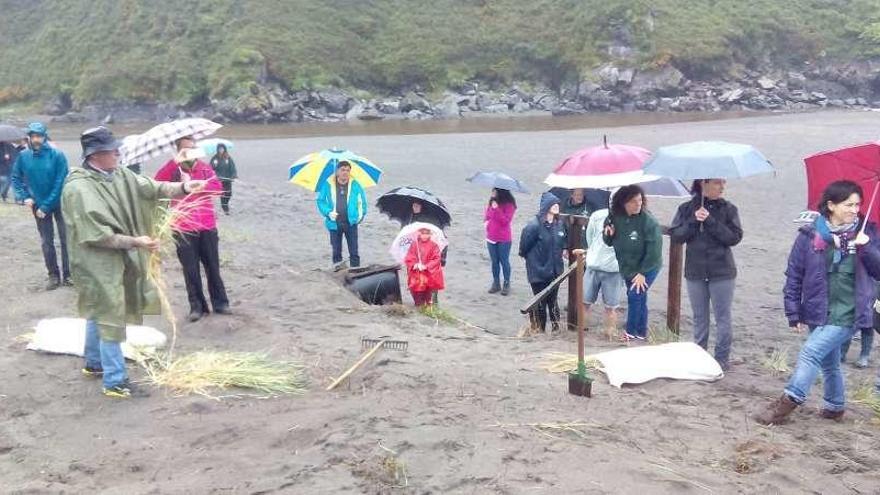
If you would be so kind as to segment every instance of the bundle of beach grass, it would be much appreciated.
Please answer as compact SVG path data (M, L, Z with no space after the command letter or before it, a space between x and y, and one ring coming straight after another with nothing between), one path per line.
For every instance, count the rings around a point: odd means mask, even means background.
M152 237L159 241L160 248L150 254L147 278L156 286L162 311L172 330L172 338L167 352L140 352L136 359L146 371L149 382L160 387L166 387L176 394L183 395L192 393L216 398L211 391L233 388L250 389L265 395L284 395L305 393L305 382L302 366L294 362L272 360L267 354L252 352L202 351L176 357L174 353L178 332L178 328L162 270L162 259L173 255L175 248L175 228L196 209L204 206L201 201L166 202L157 209L153 224Z
M546 354L546 359L542 366L543 369L551 373L569 373L578 370L578 358L576 354L571 354L554 352ZM594 356L585 356L585 364L587 369L594 370L599 370L602 365Z
M149 381L157 386L165 387L177 395L197 394L213 398L217 398L214 392L219 390L246 389L255 391L265 396L290 395L300 395L306 391L306 381L302 365L294 362L273 360L268 354L255 352L200 351L170 359L167 355L157 354L145 355L139 361L146 371Z

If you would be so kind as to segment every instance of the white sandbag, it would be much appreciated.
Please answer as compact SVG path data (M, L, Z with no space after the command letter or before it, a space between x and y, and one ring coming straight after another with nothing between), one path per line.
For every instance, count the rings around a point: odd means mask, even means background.
M76 318L42 319L37 325L31 342L27 345L26 349L56 354L83 356L85 341L85 320ZM126 328L127 341L122 344L122 350L125 358L132 359L134 355L132 347L151 349L165 347L167 339L165 334L151 327L130 325Z
M715 381L723 377L723 371L715 359L697 344L690 342L682 342L626 348L593 355L602 365L601 371L605 373L611 385L620 388L624 383L635 384L643 383L659 378L667 378L685 380Z

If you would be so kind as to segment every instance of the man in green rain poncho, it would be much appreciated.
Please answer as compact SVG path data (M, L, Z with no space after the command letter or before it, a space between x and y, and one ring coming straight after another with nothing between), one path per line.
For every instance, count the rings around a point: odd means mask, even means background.
M160 314L157 289L147 280L149 252L159 249L159 241L151 237L153 217L159 200L201 191L206 181L191 181L180 183L159 183L118 166L120 143L106 127L96 127L82 133L83 166L70 171L62 195L62 208L66 223L72 273L78 295L79 316L86 319L85 364L82 372L87 376L103 378L103 394L110 397L127 398L138 393L129 382L120 345L126 339L126 323L140 324L144 314Z

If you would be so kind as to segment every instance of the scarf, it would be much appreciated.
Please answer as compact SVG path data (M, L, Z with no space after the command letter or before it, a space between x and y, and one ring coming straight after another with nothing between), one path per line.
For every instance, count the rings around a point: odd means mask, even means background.
M826 246L832 246L834 250L832 260L833 265L837 265L842 261L845 256L855 253L856 246L854 240L858 233L859 221L850 224L839 226L832 226L824 216L820 215L814 223L818 236L814 242L814 246L818 249L822 249Z

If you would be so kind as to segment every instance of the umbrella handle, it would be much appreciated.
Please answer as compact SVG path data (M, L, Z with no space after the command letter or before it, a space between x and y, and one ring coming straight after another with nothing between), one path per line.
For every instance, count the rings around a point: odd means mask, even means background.
M880 188L880 179L875 184L874 190L873 191L872 196L865 214L865 218L860 231L861 234L864 234L871 212L874 206L878 191L878 188Z

